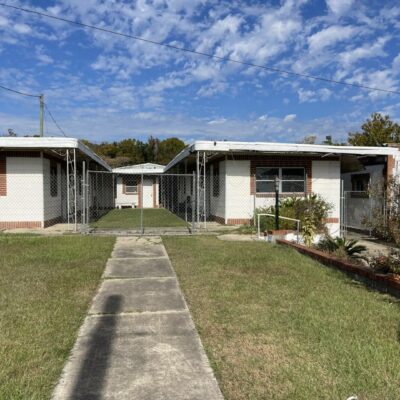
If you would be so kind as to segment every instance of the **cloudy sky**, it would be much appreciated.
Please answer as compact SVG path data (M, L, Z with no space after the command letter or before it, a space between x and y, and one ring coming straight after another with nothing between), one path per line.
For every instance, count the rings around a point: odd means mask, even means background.
M87 29L0 7L0 85L31 93L44 93L49 109L68 135L94 141L117 140L127 137L146 139L150 134L162 137L177 136L186 141L195 139L298 142L306 135L315 135L321 140L330 133L337 139L347 138L347 131L357 129L370 113L376 111L388 113L393 119L400 119L400 95L374 92L298 78L207 58ZM400 91L400 6L396 0L226 0L47 0L24 1L6 0L11 4L153 40L253 63L360 84ZM38 100L0 91L0 134L12 128L21 135L38 132ZM47 114L45 134L61 135Z

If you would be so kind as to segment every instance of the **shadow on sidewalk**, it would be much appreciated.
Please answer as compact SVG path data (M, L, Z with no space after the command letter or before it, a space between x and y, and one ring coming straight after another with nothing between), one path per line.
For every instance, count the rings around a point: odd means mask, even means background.
M122 300L121 296L113 295L108 297L104 305L103 313L112 314L99 317L96 325L92 330L91 334L88 340L89 345L86 352L84 359L78 373L76 382L68 400L101 400L102 398L106 375L109 367L110 357L112 350L112 345L114 340L117 321L117 314L121 307Z

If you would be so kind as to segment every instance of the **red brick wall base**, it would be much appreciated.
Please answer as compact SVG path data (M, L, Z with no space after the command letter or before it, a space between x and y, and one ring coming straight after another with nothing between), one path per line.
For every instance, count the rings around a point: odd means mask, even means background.
M42 228L42 223L45 228L46 228L55 224L62 222L62 217L57 217L43 222L41 221L0 221L0 229L15 229L22 228L29 229Z
M6 229L27 228L41 228L42 226L42 222L40 221L0 221L0 229Z
M245 218L239 218L235 219L229 218L228 217L226 225L242 225L246 224L247 225L252 223L253 221L253 219ZM223 217L211 215L210 218L214 221L220 224L225 225L225 220Z
M299 252L319 261L321 263L328 266L335 267L353 276L358 277L364 282L369 283L380 291L389 292L397 297L400 297L400 281L394 278L394 276L390 274L377 274L373 271L365 266L353 264L353 263L340 259L327 253L282 239L277 239L276 243L294 248Z

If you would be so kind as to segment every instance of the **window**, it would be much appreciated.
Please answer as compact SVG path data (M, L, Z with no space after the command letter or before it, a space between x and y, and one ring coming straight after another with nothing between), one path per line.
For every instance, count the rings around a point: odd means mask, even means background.
M362 192L363 191L367 191L369 186L370 178L370 174L368 173L362 173L364 174L360 174L352 175L351 179L352 187L352 191Z
M136 176L126 176L123 178L124 186L124 193L130 195L139 193L138 192L138 187L137 189L138 181L138 180Z
M220 190L219 177L219 167L218 165L214 165L213 170L213 196L215 197L219 197Z
M279 192L284 193L304 193L306 188L305 181L306 177L304 168L294 167L280 168L272 167L274 168L266 167L256 167L256 193L271 193L275 192L275 178L279 177Z
M58 195L58 171L57 164L52 162L50 164L50 193L51 197L57 197Z

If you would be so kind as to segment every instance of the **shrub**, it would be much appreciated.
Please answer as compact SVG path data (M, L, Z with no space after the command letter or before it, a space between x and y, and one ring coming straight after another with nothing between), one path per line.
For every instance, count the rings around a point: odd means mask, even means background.
M386 274L391 273L396 274L400 274L400 250L392 248L389 255L380 255L373 257L370 262L370 267L376 272Z
M279 216L297 219L300 220L301 229L309 232L313 231L313 237L317 233L325 231L325 226L324 219L328 217L329 212L332 208L332 205L323 199L320 195L314 194L310 194L302 197L296 196L290 197L280 201L279 208ZM274 218L262 218L261 216L260 223L261 231L270 230L275 229L275 223ZM280 229L296 229L296 222L280 219ZM255 209L255 217L261 213L275 214L275 206L268 207Z
M371 187L369 191L369 195L372 203L372 209L370 215L364 216L363 222L365 226L371 229L374 236L387 241L391 241L400 246L400 182L391 178L385 185L377 184Z
M364 245L357 244L358 240L342 238L339 237L333 238L328 235L318 243L317 248L320 250L325 251L334 255L340 258L343 258L351 260L366 260L366 256L362 253L365 253L367 249Z

